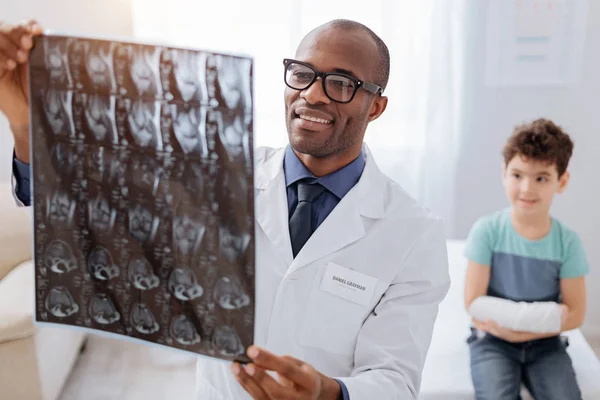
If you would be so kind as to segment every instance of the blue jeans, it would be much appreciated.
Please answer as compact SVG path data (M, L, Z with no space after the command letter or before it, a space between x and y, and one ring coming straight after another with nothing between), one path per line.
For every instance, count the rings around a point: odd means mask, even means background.
M510 343L490 335L478 338L474 328L469 338L471 374L476 394L476 400L520 400L521 383L525 385L535 400L581 400L581 394L576 379L571 360L566 350L568 343L566 339L559 336L521 343Z

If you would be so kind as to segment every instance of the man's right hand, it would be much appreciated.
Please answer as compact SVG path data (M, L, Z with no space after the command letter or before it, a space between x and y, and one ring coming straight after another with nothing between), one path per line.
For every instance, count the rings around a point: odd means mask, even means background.
M7 118L14 136L16 157L21 161L29 164L29 109L27 69L28 55L33 43L33 36L42 34L42 29L34 20L18 25L12 25L0 23L0 110Z

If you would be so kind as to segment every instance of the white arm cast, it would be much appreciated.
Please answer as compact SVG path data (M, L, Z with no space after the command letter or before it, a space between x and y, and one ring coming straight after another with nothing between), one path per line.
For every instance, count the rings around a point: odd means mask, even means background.
M553 302L535 302L531 303L523 302L519 302L488 296L481 296L473 301L469 309L469 314L476 319L484 322L490 320L492 320L501 326L505 328L517 331L537 333L560 333L561 329L562 308L560 304Z

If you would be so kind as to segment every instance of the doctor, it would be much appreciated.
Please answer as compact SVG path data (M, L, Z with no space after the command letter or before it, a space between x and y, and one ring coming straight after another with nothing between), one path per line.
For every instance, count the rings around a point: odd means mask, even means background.
M440 302L447 293L449 281L444 233L441 221L411 198L404 190L381 172L363 140L367 126L384 112L388 99L382 95L389 76L389 52L381 39L365 26L352 21L336 20L315 29L302 40L293 59L284 60L286 122L290 145L283 149L256 149L256 231L257 261L255 345L247 351L254 362L244 366L201 358L197 361L197 400L221 399L417 399L422 372ZM29 151L26 52L31 46L31 36L42 32L38 25L0 26L0 109L9 120L15 141L14 171L16 195L24 205L29 205Z

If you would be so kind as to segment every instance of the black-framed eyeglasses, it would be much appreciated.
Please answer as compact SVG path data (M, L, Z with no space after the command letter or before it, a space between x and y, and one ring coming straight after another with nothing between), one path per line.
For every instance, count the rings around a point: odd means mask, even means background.
M332 101L345 104L351 102L360 87L376 95L380 95L383 91L382 87L373 83L362 81L349 75L341 73L328 73L320 72L309 64L291 59L284 59L284 81L286 85L292 89L299 90L306 90L320 77L322 81L322 86L325 94Z

